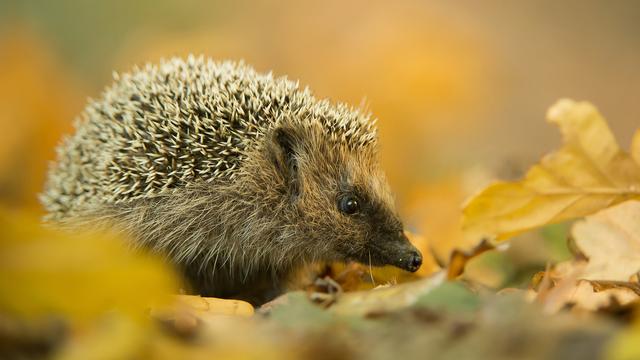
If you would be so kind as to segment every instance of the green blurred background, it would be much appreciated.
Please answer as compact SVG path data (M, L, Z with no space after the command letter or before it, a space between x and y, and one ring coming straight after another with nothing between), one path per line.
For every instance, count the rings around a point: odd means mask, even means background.
M319 96L368 106L379 119L383 162L410 227L437 242L451 243L456 236L460 202L475 186L495 176L511 178L520 175L531 164L560 143L556 130L544 122L545 111L557 98L566 97L594 102L608 119L625 149L639 123L637 107L640 101L640 2L632 0L604 1L579 0L563 1L358 1L268 1L140 0L134 1L0 0L0 199L4 205L40 211L36 196L42 185L48 161L54 158L54 146L90 97L98 97L103 87L111 83L112 71L127 71L133 65L176 55L201 54L218 59L243 59L260 70L299 79Z

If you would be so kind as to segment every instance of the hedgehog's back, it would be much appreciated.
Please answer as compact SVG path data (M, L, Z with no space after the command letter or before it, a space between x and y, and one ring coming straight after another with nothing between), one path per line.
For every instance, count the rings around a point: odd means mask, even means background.
M76 123L76 133L64 141L58 148L58 161L49 173L49 179L41 199L52 219L60 219L94 204L113 203L161 194L199 181L232 180L241 168L249 150L253 149L271 128L284 121L320 121L333 136L355 144L353 138L365 142L375 141L375 128L368 116L343 105L333 106L326 100L318 101L306 89L300 90L297 84L284 78L273 78L271 74L260 74L244 64L228 62L218 63L200 58L189 57L186 61L175 58L157 65L147 65L130 73L115 77L116 81L97 101L91 101Z
M228 62L217 63L191 57L187 60L173 59L157 66L149 65L117 77L115 84L106 90L99 100L91 101L76 124L76 134L65 139L58 149L58 161L51 170L45 191L40 198L53 218L59 218L90 203L111 203L135 198L152 196L199 180L206 181L232 179L241 165L247 149L256 143L272 125L292 110L303 107L312 99L308 92L299 90L297 84L283 78L275 79L270 75L259 74L246 65Z

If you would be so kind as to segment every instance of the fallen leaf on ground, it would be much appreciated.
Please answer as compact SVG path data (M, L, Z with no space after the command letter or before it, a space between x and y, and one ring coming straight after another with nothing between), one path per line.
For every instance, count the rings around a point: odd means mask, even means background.
M231 299L224 299L191 295L177 295L178 306L184 306L201 314L218 315L227 315L250 316L254 314L254 310L252 305L244 301Z
M423 259L423 264L417 272L411 273L393 266L376 267L365 264L352 262L348 263L337 262L311 268L307 270L307 276L303 276L295 282L293 288L302 288L320 297L327 295L325 303L330 303L334 294L341 292L347 292L369 290L381 285L394 285L417 280L435 273L440 269L430 251L424 237L409 232L405 232L412 244L422 251Z
M640 131L633 138L632 155L620 149L605 120L592 104L585 102L577 102L565 99L557 102L547 113L548 121L559 126L565 143L562 148L546 156L528 171L524 179L516 182L499 182L489 186L468 201L463 211L463 228L468 235L478 240L485 238L503 240L528 230L548 224L584 216L629 199L640 198Z
M587 265L582 276L583 279L592 280L628 281L640 271L640 201L632 200L602 211L574 224L572 231L573 240L576 247L588 260Z
M425 306L435 310L447 310L453 312L467 312L477 310L480 305L480 298L461 283L455 282L447 282L424 294L417 300L416 304L420 306Z
M454 250L451 255L447 270L447 279L451 280L454 279L463 273L466 265L468 261L474 258L479 255L496 248L490 244L486 241L483 241L474 248L469 251Z
M178 334L185 337L192 336L198 331L201 324L215 321L221 316L236 316L249 317L254 314L254 309L252 305L244 301L231 299L224 299L198 296L194 295L177 295L175 303L170 306L160 307L152 307L150 313L152 317L171 327Z
M640 346L637 345L640 343L640 323L637 323L630 328L624 330L620 333L611 341L609 343L607 347L607 354L606 358L612 360L635 360L640 358Z
M614 305L627 305L639 301L640 285L637 280L637 275L640 270L640 201L630 200L594 214L574 224L572 228L572 242L577 258L556 265L547 271L534 276L534 286L537 292L536 301L543 303L547 312L554 313L567 306L573 306L581 310L594 311Z
M152 303L163 304L170 302L170 294L176 292L179 287L178 276L160 258L130 251L121 238L104 234L78 232L71 234L42 227L35 219L0 209L0 300L0 319L8 320L0 322L0 353L9 357L22 358L40 349L39 358L55 353L66 359L86 359L99 354L107 358L140 358L152 333L147 310ZM30 338L20 336L7 338L7 334L15 333L12 329L33 329L44 336ZM58 330L48 334L45 329L55 326ZM46 339L46 335L53 335L52 342ZM46 347L38 348L44 342Z
M441 284L444 278L443 274L439 273L430 277L416 281L392 286L381 286L372 290L346 293L339 297L334 305L328 309L336 314L363 315L370 312L395 310L412 305L425 293Z
M638 301L638 295L634 290L629 287L612 287L604 289L589 281L582 280L566 279L566 285L562 283L552 289L542 302L546 312L551 314L559 311L566 307L571 307L579 311L587 311L594 312L614 305L619 306L625 306L634 303Z
M139 319L146 318L146 310L152 303L168 301L170 293L176 293L179 286L178 276L160 258L130 251L123 239L110 235L80 232L72 234L42 227L35 219L0 209L0 294L0 312L26 318L50 315L59 315L73 321L92 321L106 312L116 310Z

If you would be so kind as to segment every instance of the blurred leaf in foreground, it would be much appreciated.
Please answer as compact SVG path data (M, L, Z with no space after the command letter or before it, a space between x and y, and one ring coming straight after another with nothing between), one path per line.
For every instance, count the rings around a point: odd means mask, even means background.
M300 292L289 298L287 303L273 311L269 328L257 333L268 334L284 340L295 349L304 349L299 358L404 359L427 359L601 359L604 345L615 329L615 324L596 318L579 318L567 313L545 316L538 305L527 304L521 294L490 294L484 291L471 291L461 282L436 282L423 279L415 282L366 291L343 294L327 311L315 308Z
M465 312L477 310L480 304L480 298L462 284L457 282L446 282L438 287L420 297L415 304L438 310L447 310L453 312Z
M254 309L252 305L244 301L231 299L224 299L191 295L177 295L174 303L167 307L154 307L150 309L150 315L155 319L159 321L175 334L179 335L186 338L195 336L202 330L202 326L216 321L222 316L228 316L251 317L254 313Z
M105 235L85 233L70 234L42 228L38 222L25 216L0 211L0 317L4 320L0 329L0 343L4 352L22 356L32 354L37 344L20 341L12 342L2 341L8 339L23 340L20 329L44 324L45 328L52 321L61 325L61 329L50 334L57 336L61 333L69 335L61 350L64 357L83 359L100 354L111 354L113 358L122 358L140 355L149 333L143 330L150 324L146 309L153 304L161 304L168 300L168 295L177 291L179 284L177 276L159 258L129 252L121 239Z
M640 324L637 324L629 328L618 334L608 345L607 350L607 358L611 360L635 360L640 358L640 346L637 345L640 343Z
M107 311L116 309L135 316L144 316L144 310L153 303L178 290L178 280L175 274L158 258L137 254L127 250L121 239L99 234L70 234L42 228L36 221L0 211L0 270L3 275L0 279L0 308L2 312L30 317L53 314L63 315L73 320L89 320Z
M366 291L360 291L342 294L330 308L331 311L337 314L348 315L365 315L369 313L394 311L415 304L420 297L440 285L444 279L444 274L436 274L436 275L416 281L392 286L380 286L372 290Z
M547 113L548 121L559 126L565 143L561 149L546 156L536 165L530 169L524 179L516 182L498 182L486 188L468 202L463 211L463 228L468 235L476 239L487 238L502 240L536 227L587 215L629 199L640 198L640 130L633 138L632 155L620 149L605 120L592 104L564 99L557 102Z

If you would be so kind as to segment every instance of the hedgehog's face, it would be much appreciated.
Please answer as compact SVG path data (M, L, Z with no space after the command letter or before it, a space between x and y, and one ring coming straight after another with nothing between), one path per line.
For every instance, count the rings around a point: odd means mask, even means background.
M342 176L339 182L339 189L335 195L334 214L333 219L341 225L336 227L342 234L334 234L337 240L333 243L339 255L348 260L354 260L364 263L370 263L375 266L392 265L413 272L420 267L422 260L420 252L412 246L404 233L403 226L395 212L389 196L380 196L388 194L386 183L376 183L383 178L383 173L372 174L376 180L357 177L357 170L355 176ZM346 169L342 172L349 172L354 170Z
M289 200L299 217L299 236L314 242L310 256L319 260L352 260L376 266L391 265L413 272L420 267L422 260L420 252L411 245L404 233L402 224L396 213L393 200L383 173L379 169L374 152L348 150L339 146L331 146L319 135L296 135L294 131L277 129L275 139L282 151L281 171L288 184Z

